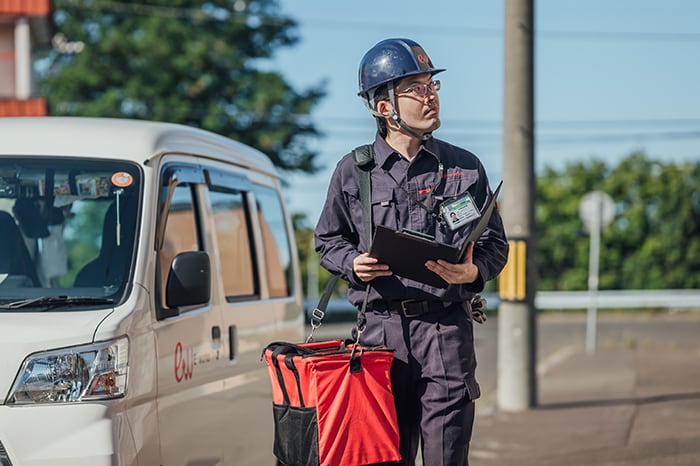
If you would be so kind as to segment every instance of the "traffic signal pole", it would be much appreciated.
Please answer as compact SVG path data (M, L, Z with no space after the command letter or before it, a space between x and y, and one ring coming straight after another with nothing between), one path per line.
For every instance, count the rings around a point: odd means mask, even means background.
M510 245L508 263L501 276L499 287L501 301L498 314L497 403L501 411L522 411L536 405L536 311L534 304L536 289L536 255L534 206L535 198L534 151L534 0L505 0L504 49L504 95L503 162L504 193L501 203L501 212Z

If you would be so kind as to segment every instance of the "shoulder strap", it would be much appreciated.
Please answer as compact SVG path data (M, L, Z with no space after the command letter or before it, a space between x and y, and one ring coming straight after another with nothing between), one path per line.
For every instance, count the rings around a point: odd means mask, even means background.
M370 173L374 165L374 150L372 144L368 144L357 147L353 151L354 160L359 170L360 199L362 203L363 213L363 220L365 235L367 242L367 248L371 243L373 234L373 224L371 204L371 178Z
M360 199L362 204L363 214L363 224L365 233L367 248L371 246L373 235L373 223L371 203L371 171L374 166L374 153L373 144L368 144L357 147L353 151L353 156L359 172ZM366 323L365 313L368 302L369 294L371 283L367 282L363 303L358 313L357 322L357 333L356 341L359 342L360 334L364 331Z
M353 154L355 162L359 167L364 167L374 161L374 153L373 144L365 144L357 147L353 150ZM371 165L370 167L365 169L371 169Z

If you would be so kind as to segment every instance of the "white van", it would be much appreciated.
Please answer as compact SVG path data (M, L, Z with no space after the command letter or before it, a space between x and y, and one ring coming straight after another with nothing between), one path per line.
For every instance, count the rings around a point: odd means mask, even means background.
M48 117L42 118L0 118L0 466L156 465L273 465L271 387L261 356L263 346L275 340L300 341L304 336L302 300L293 231L280 194L280 180L269 158L254 149L212 133L180 125L132 120Z

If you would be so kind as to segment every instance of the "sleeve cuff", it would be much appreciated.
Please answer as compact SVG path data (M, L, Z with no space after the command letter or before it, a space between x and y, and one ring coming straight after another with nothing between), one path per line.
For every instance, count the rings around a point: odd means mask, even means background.
M483 275L485 269L485 265L478 259L474 259L473 262L477 267L479 271L477 279L474 282L465 284L465 286L469 291L477 293L483 291L486 282Z

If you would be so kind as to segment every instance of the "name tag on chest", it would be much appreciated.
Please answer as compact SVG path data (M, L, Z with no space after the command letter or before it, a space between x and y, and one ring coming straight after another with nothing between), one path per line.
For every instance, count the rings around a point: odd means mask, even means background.
M472 196L468 193L455 199L443 202L440 207L440 212L447 225L453 231L481 217L479 210L475 205Z

